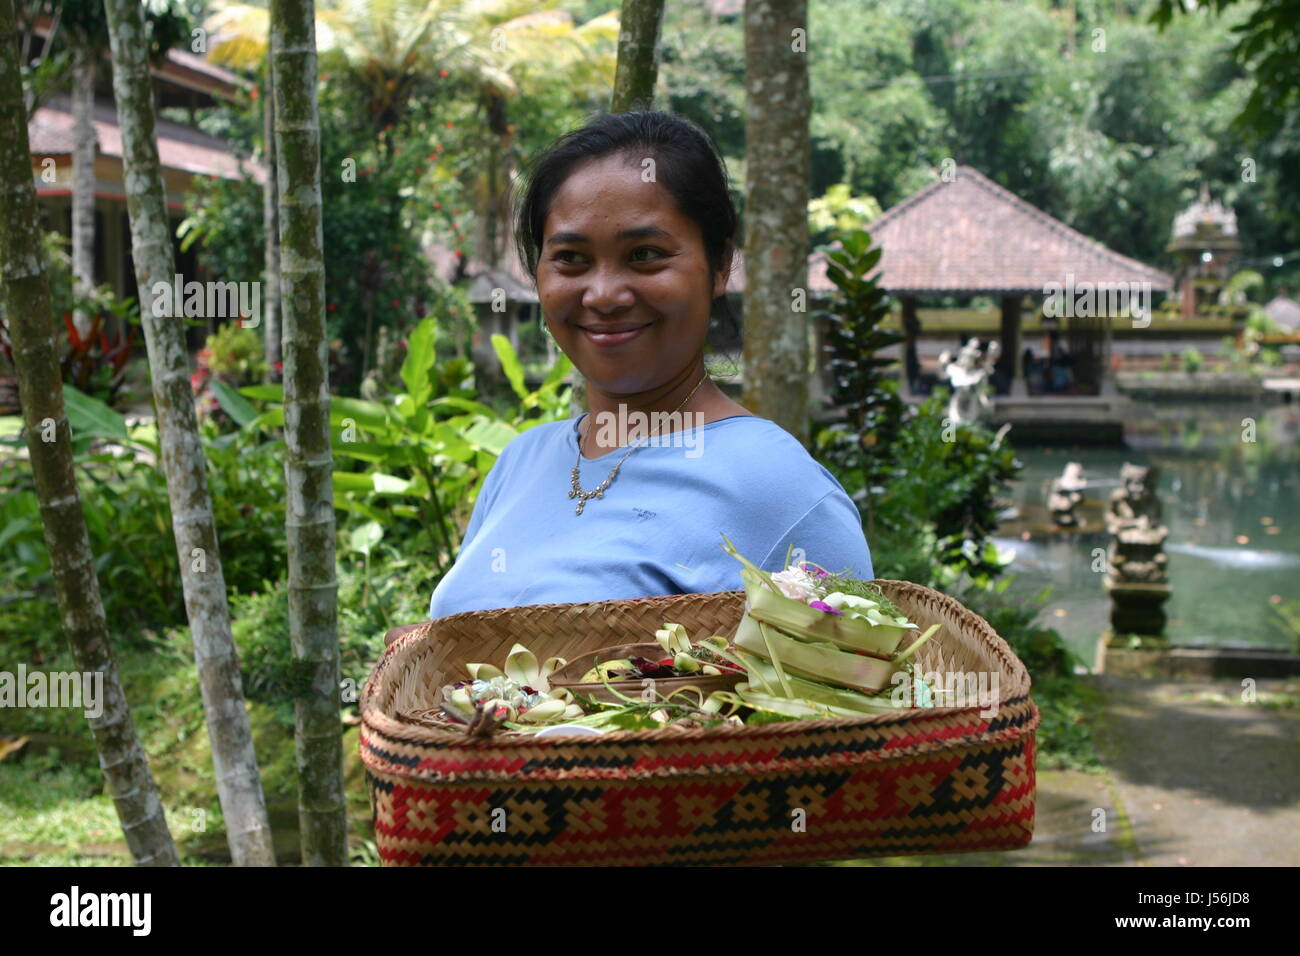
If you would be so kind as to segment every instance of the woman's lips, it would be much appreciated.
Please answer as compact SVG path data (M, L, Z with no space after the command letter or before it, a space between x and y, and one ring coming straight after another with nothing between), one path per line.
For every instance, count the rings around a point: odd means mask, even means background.
M620 345L633 339L652 323L647 323L641 326L624 331L614 332L598 332L585 327L579 327L589 341L598 346L613 346Z

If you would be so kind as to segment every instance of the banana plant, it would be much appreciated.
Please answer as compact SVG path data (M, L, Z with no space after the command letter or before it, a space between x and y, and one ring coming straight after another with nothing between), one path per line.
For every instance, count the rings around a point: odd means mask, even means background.
M492 344L519 404L506 413L462 395L437 395L442 385L435 377L437 326L434 318L423 319L408 337L408 351L399 374L407 390L383 402L335 396L330 401L332 451L339 458L362 462L362 469L333 472L335 506L382 525L393 515L415 520L423 526L440 569L449 567L460 545L456 507L471 507L482 481L506 445L525 429L568 416L569 387L563 383L572 365L563 355L536 390L527 389L519 359L505 336L492 335ZM217 400L241 427L265 430L284 426L283 392L278 385L254 385L238 390L216 389ZM247 399L265 403L260 413Z

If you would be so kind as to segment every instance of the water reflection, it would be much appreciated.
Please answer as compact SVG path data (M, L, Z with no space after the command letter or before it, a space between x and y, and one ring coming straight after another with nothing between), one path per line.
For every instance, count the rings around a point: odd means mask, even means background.
M1096 560L1109 543L1104 524L1106 503L1124 462L1157 466L1165 522L1171 530L1166 545L1173 594L1167 605L1169 639L1182 644L1279 644L1287 641L1269 610L1270 596L1300 599L1300 409L1288 405L1164 403L1146 407L1125 426L1129 448L1041 448L1016 446L1026 468L1013 493L1018 517L999 526L998 546L1017 552L1009 572L1017 577L1008 590L1029 600L1049 585L1052 591L1039 619L1060 631L1085 661L1093 661L1097 638L1108 625L1109 604L1101 585L1105 562ZM1047 487L1069 461L1080 461L1090 484L1078 513L1083 527L1077 533L1054 532L1045 505Z

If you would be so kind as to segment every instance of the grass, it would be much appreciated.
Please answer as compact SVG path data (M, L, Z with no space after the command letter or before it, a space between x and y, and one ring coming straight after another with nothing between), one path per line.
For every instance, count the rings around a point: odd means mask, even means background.
M0 762L0 865L131 865L112 799L107 793L89 729L80 711L47 708L1 711L0 733L29 740L24 746L8 750ZM201 702L197 672L183 630L147 645L116 635L114 642L122 679L140 741L145 750L182 862L187 865L227 865L229 856ZM291 715L272 705L248 701L247 706L262 782L281 861L293 859L296 836L296 773ZM369 818L369 803L359 759L357 728L348 727L344 737L345 787L355 865L377 864ZM71 669L71 664L50 653L41 667L48 670Z
M1069 769L1098 774L1105 769L1091 731L1103 706L1101 694L1095 687L1070 675L1056 675L1034 679L1030 695L1039 708L1041 719L1036 738L1038 747L1036 760L1039 770Z
M70 761L55 747L33 756L0 762L0 865L51 866L129 866L131 862L111 797L103 792L103 779L97 768ZM182 836L191 831L194 819L185 807L166 806L165 813L185 865L215 865L210 857L190 851Z

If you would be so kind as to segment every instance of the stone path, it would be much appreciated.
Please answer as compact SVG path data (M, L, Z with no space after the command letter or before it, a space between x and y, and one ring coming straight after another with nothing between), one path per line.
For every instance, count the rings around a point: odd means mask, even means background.
M1282 680L1259 680L1257 703L1242 703L1242 683L1234 679L1207 681L1160 681L1099 675L1091 678L1105 696L1103 716L1094 732L1107 770L1097 775L1071 771L1039 771L1034 841L1019 851L880 859L877 865L1300 866L1300 709L1271 708L1262 703L1289 686ZM1097 808L1105 810L1105 832L1093 832Z

